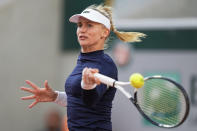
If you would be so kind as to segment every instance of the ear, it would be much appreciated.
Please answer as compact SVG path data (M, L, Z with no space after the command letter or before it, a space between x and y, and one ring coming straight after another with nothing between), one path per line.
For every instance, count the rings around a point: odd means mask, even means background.
M110 30L109 30L106 28L105 27L102 34L102 38L103 37L106 39L109 35L110 34Z

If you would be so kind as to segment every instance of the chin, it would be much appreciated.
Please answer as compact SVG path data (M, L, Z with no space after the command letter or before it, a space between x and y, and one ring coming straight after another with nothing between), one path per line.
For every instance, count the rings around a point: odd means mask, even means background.
M79 42L80 46L88 46L89 44L90 43L84 42Z

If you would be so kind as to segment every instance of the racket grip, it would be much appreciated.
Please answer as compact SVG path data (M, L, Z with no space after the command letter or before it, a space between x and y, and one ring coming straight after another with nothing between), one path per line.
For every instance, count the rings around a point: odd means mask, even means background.
M112 86L113 88L114 84L114 83L116 80L109 77L101 74L99 73L95 73L94 76L95 77L99 79L101 83L105 84L109 86Z

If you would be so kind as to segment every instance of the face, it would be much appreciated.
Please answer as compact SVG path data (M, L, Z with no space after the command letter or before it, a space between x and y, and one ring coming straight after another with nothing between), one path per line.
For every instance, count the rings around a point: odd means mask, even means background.
M108 37L109 33L109 31L101 24L94 22L91 21L82 17L81 18L80 16L79 21L77 24L77 35L79 43L80 44L82 48L102 48L104 46L104 42L107 37ZM95 49L98 50L100 49Z

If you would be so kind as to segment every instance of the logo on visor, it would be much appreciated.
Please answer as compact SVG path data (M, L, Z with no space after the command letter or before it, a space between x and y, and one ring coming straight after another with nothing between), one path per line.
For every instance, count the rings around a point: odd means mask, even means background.
M90 13L90 11L83 11L85 12L81 12L84 13Z

